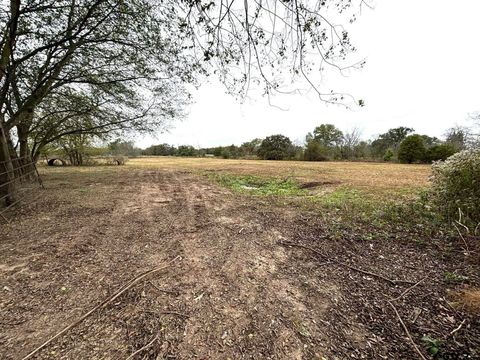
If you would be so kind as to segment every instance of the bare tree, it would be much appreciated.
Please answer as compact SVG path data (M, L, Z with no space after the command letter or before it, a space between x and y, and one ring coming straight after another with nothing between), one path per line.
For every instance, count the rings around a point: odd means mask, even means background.
M474 147L480 147L480 112L476 112L468 115L470 120L473 124L471 134L472 134L471 145Z
M355 156L355 151L356 147L360 144L361 138L361 130L356 127L351 128L353 129L347 131L343 133L342 154L343 158L349 159Z
M455 151L460 151L465 149L469 147L472 143L474 136L473 136L470 128L465 126L456 125L446 131L445 136L446 142L454 147Z

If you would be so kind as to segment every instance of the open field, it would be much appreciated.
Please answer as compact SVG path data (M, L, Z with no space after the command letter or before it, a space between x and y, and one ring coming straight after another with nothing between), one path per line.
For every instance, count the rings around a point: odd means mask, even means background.
M327 208L320 200L309 207L295 200L297 196L254 196L222 186L216 176L253 176L267 178L294 179L297 184L316 183L302 190L316 199L342 188L360 192L365 198L386 199L403 199L428 186L429 167L387 164L275 162L204 159L156 158L131 159L126 166L70 167L40 168L46 187L38 201L10 212L13 222L0 225L0 359L20 359L69 325L75 325L54 339L31 357L39 359L417 359L439 348L442 359L472 359L480 357L480 331L478 300L471 292L480 286L478 239L465 238L470 252L463 251L463 241L442 229L427 231L419 219L408 227L393 222L378 228L370 221L344 220L342 208Z
M385 163L345 162L321 162L287 161L243 160L233 160L194 158L162 157L142 157L129 160L127 166L142 167L150 167L164 169L223 173L239 175L250 175L285 178L290 177L302 183L313 182L323 182L334 187L343 186L370 194L385 196L390 196L394 194L411 193L428 186L428 178L430 174L430 165L412 165Z

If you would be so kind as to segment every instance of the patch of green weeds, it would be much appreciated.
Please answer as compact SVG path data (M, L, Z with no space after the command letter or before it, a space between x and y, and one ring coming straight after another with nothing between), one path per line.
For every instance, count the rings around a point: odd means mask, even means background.
M205 173L209 178L224 186L237 192L259 196L295 197L295 204L303 206L309 211L319 211L332 224L336 218L342 226L362 223L371 228L371 232L380 233L383 229L387 233L398 232L411 234L412 240L418 242L420 246L424 242L422 235L431 236L438 233L445 234L449 232L445 225L444 221L431 205L428 192L422 189L410 192L404 196L400 196L398 192L393 192L389 200L383 194L377 195L361 189L354 189L347 186L340 186L333 189L325 189L326 191L316 192L309 189L302 189L301 183L290 178L284 179L276 177L264 177L248 175L241 175L217 173Z
M425 345L427 349L428 352L434 357L435 357L440 354L439 353L441 349L442 342L439 340L428 336L424 336L421 340Z
M293 323L297 332L302 336L305 337L311 337L311 334L308 328L305 323L294 321Z
M377 204L374 217L372 223L377 226L393 226L391 225L401 226L406 230L424 233L433 233L445 227L442 216L431 207L427 192L419 192L416 196L403 199L389 200Z
M213 174L208 176L223 186L238 192L247 193L254 195L267 196L299 196L306 195L307 191L301 188L297 182L291 179L268 178L246 175Z
M370 207L370 201L366 199L364 195L359 191L354 189L350 189L345 187L339 187L332 192L323 194L315 199L328 208L348 209L357 208L365 208L365 209Z
M460 283L467 282L469 281L469 277L462 275L458 274L455 272L446 271L444 274L444 277L446 281L456 283Z

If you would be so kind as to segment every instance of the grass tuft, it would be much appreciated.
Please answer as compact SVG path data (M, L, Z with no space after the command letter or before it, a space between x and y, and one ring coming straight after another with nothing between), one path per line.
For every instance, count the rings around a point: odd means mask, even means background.
M469 289L464 289L458 292L455 292L451 297L453 301L452 305L459 309L466 310L470 313L477 315L480 315L480 288L471 288Z

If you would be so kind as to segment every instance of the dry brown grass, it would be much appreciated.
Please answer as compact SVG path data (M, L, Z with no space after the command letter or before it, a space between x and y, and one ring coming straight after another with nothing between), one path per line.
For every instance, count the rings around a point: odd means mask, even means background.
M289 177L303 183L310 182L331 182L338 186L342 186L375 195L410 194L415 191L428 186L428 178L430 174L430 165L414 165L383 163L359 162L311 162L289 161L239 160L211 159L197 158L159 157L142 157L140 158L132 159L127 163L127 167L150 167L167 169L221 172L229 174L281 177Z
M480 288L475 288L473 289L468 289L455 293L452 297L454 301L455 306L459 308L463 309L473 314L480 314Z

